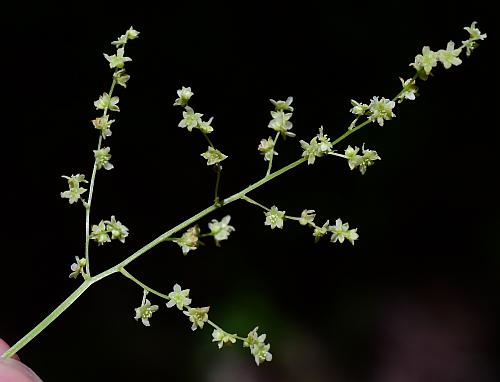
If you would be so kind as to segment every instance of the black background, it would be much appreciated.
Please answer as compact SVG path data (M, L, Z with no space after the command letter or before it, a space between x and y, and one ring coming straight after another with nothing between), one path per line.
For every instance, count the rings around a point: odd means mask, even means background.
M228 330L244 334L258 324L272 342L273 363L256 368L251 357L238 347L220 350L211 342L210 328L192 334L186 317L162 307L147 329L133 319L133 308L140 304L141 289L117 275L93 286L69 309L19 354L44 380L125 380L234 381L391 381L388 369L412 365L398 381L490 381L498 377L495 331L500 287L499 283L497 118L498 98L498 38L489 7L478 4L391 2L369 3L292 3L168 4L163 7L146 4L103 6L30 7L3 15L7 20L3 38L2 235L0 336L12 345L62 301L78 284L67 277L74 257L83 253L84 210L59 198L67 183L59 176L83 173L89 178L97 135L89 121L97 116L92 101L109 88L112 73L101 53L114 53L110 43L132 25L142 34L127 46L131 79L127 89L117 89L121 107L109 139L115 170L98 173L92 213L94 223L113 214L131 229L125 246L115 243L91 251L94 273L115 264L163 232L211 203L215 177L199 154L207 149L202 137L177 127L181 111L171 106L180 86L191 86L195 94L191 103L195 110L214 117L213 141L230 158L223 163L222 196L228 196L263 176L266 165L256 149L260 139L269 137L269 100L294 96L294 131L299 137L279 143L276 167L294 161L301 154L298 139L309 140L322 124L330 137L341 135L350 121L350 98L365 102L375 95L391 98L399 91L399 76L407 78L414 73L408 65L425 44L436 50L468 38L463 28L475 20L488 38L460 67L435 69L435 76L421 85L418 100L397 106L395 119L384 126L370 125L341 143L375 148L383 159L361 176L336 157L320 160L313 166L302 166L251 194L253 198L297 216L303 208L316 209L318 222L339 217L358 228L360 238L355 246L313 242L310 230L287 221L283 232L267 228L261 211L239 201L201 220L202 226L229 213L236 230L220 249L210 243L185 257L175 244L161 244L127 268L156 289L168 292L176 282L191 290L194 305L211 305L211 318Z

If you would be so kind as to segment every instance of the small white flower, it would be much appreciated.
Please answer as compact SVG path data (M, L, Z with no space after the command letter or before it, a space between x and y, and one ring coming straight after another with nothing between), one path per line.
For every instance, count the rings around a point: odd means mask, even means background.
M135 309L135 320L141 319L142 323L146 326L150 326L149 320L152 316L154 312L155 312L159 309L158 305L151 305L150 301L146 299L144 303L140 307L136 308Z
M192 325L191 329L194 331L198 328L202 329L204 327L204 323L208 321L208 314L210 307L193 308L189 307L188 306L188 310L183 312L189 319L192 323Z
M326 235L326 234L329 230L329 220L327 220L322 227L316 226L313 232L313 237L315 238L315 242L318 242L320 238L321 238Z
M121 69L123 68L125 63L131 61L132 61L132 59L128 57L124 57L124 48L117 48L117 53L110 56L111 55L104 54L104 56L109 63L110 68L116 68Z
M213 117L212 117L207 121L205 121L201 120L197 127L200 131L206 134L208 134L214 131L213 126L212 128L211 124L213 120Z
M389 120L396 116L392 111L395 106L395 102L387 99L386 100L383 96L379 101L378 97L373 97L370 103L368 111L372 120L376 120L380 126L384 126L384 120Z
M115 216L111 216L111 220L109 221L104 221L107 225L107 231L111 233L112 237L110 238L114 240L117 239L123 243L125 242L125 238L129 236L129 231L127 227L125 226L120 222L115 219Z
M230 334L222 330L218 329L214 329L213 333L212 334L213 339L212 342L218 342L218 346L220 350L226 343L235 343L236 341L236 337L235 339L236 334Z
M273 119L269 122L268 127L276 131L281 133L281 134L285 139L287 136L294 137L296 135L288 130L292 129L293 124L289 121L292 116L292 113L286 113L282 110L277 111L271 111L271 115Z
M95 118L97 119L92 120L92 122L95 128L101 131L102 138L105 139L110 136L112 135L112 133L110 129L111 124L115 121L113 120L109 120L109 115L104 115L106 116Z
M103 93L99 98L99 99L94 102L94 106L98 109L105 110L115 111L119 112L120 110L117 104L118 104L119 100L119 97L115 96L111 97L108 93Z
M186 127L189 132L191 132L193 128L196 128L201 121L201 117L204 115L200 113L195 113L193 109L191 107L187 106L186 105L184 113L183 114L183 119L179 122L178 126L182 128Z
M84 258L80 259L77 255L75 258L76 262L71 265L71 269L72 273L68 276L71 278L77 278L80 273L83 277L85 275L84 268L85 270L86 263L86 259Z
M299 222L301 225L305 225L312 224L314 219L316 215L314 210L308 210L306 209L302 211L301 216Z
M399 101L400 103L405 99L411 100L415 100L415 98L417 94L418 88L415 84L415 81L412 79L403 80L401 77L400 80L402 84L402 88L403 88L399 97Z
M81 182L88 183L85 179L85 176L81 174L76 174L78 175L73 175L69 177L67 176L61 176L68 181L69 190L60 193L61 198L65 198L69 199L69 203L72 204L80 200L82 194L86 192L87 190L79 185Z
M209 146L207 151L204 153L200 154L201 156L207 160L207 165L213 165L217 163L219 163L226 159L228 156L224 154L220 151L210 146Z
M360 103L354 100L351 100L351 103L353 107L349 111L355 115L360 116L365 114L369 107L368 105Z
M458 66L463 62L459 57L461 52L461 48L455 49L454 46L454 42L450 41L447 45L447 50L440 49L437 53L438 58L445 68L448 69L453 65Z
M196 224L195 226L191 227L184 233L180 239L173 239L172 241L178 244L181 248L184 255L186 255L191 250L197 250L199 243L199 239L200 229Z
M220 222L215 219L212 220L208 225L212 235L213 235L216 242L217 243L223 240L227 240L231 232L235 231L235 228L229 224L231 217L227 214Z
M264 156L264 160L266 161L270 161L273 156L278 154L274 149L274 141L272 137L268 137L268 139L262 139L259 144L258 149Z
M92 225L92 230L90 234L90 239L94 240L99 244L97 245L102 245L106 243L111 241L111 240L108 234L109 233L105 225L105 221L101 221L98 225Z
M97 150L93 150L97 170L103 168L107 170L111 170L115 167L108 161L111 159L110 148L108 147L104 147L104 148Z
M271 103L275 106L275 110L278 111L289 111L293 112L294 109L291 105L293 101L293 97L288 97L286 101L276 101L272 99L270 99Z
M255 361L258 366L264 361L268 361L268 362L272 360L272 354L269 352L270 348L270 344L260 343L258 343L251 347L251 352L254 357Z
M276 206L272 206L270 210L264 213L266 217L265 224L271 226L271 229L278 228L283 228L283 223L285 215L285 211L279 211Z
M181 106L183 107L187 105L189 100L195 94L191 91L191 87L184 87L184 86L179 90L177 90L177 93L178 97L175 101L173 105L176 106Z
M168 296L170 300L166 303L166 307L170 308L176 305L179 310L183 310L183 308L189 306L192 300L188 297L189 295L190 289L182 290L179 284L175 284L173 288L173 292L169 292Z
M418 54L415 58L414 62L409 65L412 66L416 69L418 73L422 73L422 70L425 74L424 79L431 73L432 68L436 66L438 57L436 52L430 50L429 46L424 46L422 50L422 54Z
M331 241L335 243L337 242L343 243L346 239L354 245L354 241L360 237L357 233L357 229L353 229L349 230L349 223L342 223L341 219L337 219L335 226L330 226L328 231L332 232Z

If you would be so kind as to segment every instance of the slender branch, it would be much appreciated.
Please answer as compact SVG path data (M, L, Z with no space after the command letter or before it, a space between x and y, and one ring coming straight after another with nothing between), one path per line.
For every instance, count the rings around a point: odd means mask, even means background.
M85 222L85 248L86 270L86 274L90 277L89 253L90 231L90 213L92 201L93 194L95 185L95 180L97 169L97 162L94 160L93 168L91 178L89 190L89 196L87 201L85 204L86 211ZM116 84L116 80L113 75L113 80L108 94L111 98ZM102 136L100 133L98 143L97 150L101 149L102 140ZM106 116L109 108L105 108L102 117Z
M123 268L122 267L119 271L119 272L126 277L131 280L138 285L143 289L146 291L156 295L163 299L170 300L170 297L167 296L169 295L163 294L149 287L130 274L130 273Z
M247 195L243 195L241 198L241 199L246 201L251 204L255 205L265 210L266 211L270 211L270 208L267 207L246 196Z
M1 357L5 359L10 358L39 334L48 326L64 311L74 302L92 285L93 281L89 280L85 280L82 284L42 321L10 348L10 349L3 353Z

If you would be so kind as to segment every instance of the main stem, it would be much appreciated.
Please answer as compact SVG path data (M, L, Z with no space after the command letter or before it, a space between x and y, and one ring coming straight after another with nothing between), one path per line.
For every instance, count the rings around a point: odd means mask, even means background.
M220 203L212 205L199 212L193 216L162 234L118 264L101 273L89 278L40 323L22 338L1 356L3 358L10 358L26 345L49 325L58 317L91 285L114 273L118 272L125 273L123 268L154 247L164 241L177 232L185 228L224 205L226 205L243 198L248 193L260 187L266 183L296 167L307 161L307 157L303 157L274 172L267 175L261 179L242 190L225 199ZM353 133L369 123L374 121L368 120L348 131L332 142L333 145L337 144ZM126 276L130 278L128 273Z

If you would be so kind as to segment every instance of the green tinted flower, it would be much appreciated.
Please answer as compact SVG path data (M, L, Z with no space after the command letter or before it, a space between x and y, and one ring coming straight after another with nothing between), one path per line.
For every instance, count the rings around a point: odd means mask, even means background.
M401 77L400 80L402 84L402 88L403 88L398 98L399 103L401 103L404 99L413 100L414 100L416 96L418 91L418 87L415 85L415 81L412 79L403 80Z
M329 230L329 220L327 220L322 227L316 226L313 232L313 236L315 240L315 242L318 242L320 238L321 238L326 235L326 234Z
M208 224L208 226L217 244L223 240L227 240L231 232L235 231L235 228L229 224L231 217L227 214L220 222L214 219Z
M117 83L118 84L123 87L126 88L127 85L126 84L130 78L130 76L126 73L125 69L122 69L115 72L114 71L113 77Z
M201 156L207 160L207 165L213 165L222 161L226 159L228 157L227 156L218 150L210 146L206 152L201 154Z
M273 356L269 352L270 346L269 344L265 344L266 334L262 334L260 335L257 333L258 327L255 327L252 331L248 333L247 337L243 343L243 347L249 347L252 355L254 356L257 365L265 361L271 361Z
M268 362L272 360L272 354L269 352L270 348L270 344L261 343L257 343L257 344L251 347L251 353L254 357L256 364L259 365L264 361L268 361Z
M68 181L69 190L65 191L60 194L62 198L68 198L71 205L81 199L81 195L87 191L86 189L80 186L80 182L89 183L85 180L85 176L81 174L76 174L78 175L73 175L69 177L67 176L61 176Z
M419 75L419 77L425 80L431 72L432 68L436 66L438 57L437 58L437 53L432 51L428 46L424 46L422 50L422 54L418 54L415 58L414 62L409 65L414 67Z
M120 110L118 106L117 105L119 101L119 97L115 96L111 97L110 96L109 94L105 92L100 96L98 100L94 102L94 107L95 105L96 109L107 110L115 111L119 112Z
M91 240L95 240L98 244L98 245L102 245L106 243L111 241L110 236L109 238L107 227L106 229L105 223L106 222L102 221L97 225L93 225L92 227L92 231L90 234L90 238Z
M458 66L463 62L459 57L461 52L461 48L455 49L454 46L454 42L450 41L447 45L447 50L440 49L437 53L438 60L442 63L445 68L448 69L453 65Z
M176 305L179 310L183 310L183 308L189 306L192 300L188 297L189 295L190 289L182 290L179 284L175 284L173 288L173 292L169 292L168 296L170 300L166 303L166 307L170 308Z
M125 242L125 238L129 236L129 231L127 227L125 226L120 222L115 219L115 216L111 216L111 220L109 221L105 221L107 231L112 234L111 239L113 240L117 239L123 243Z
M313 139L311 139L310 143L308 143L300 139L300 143L303 150L302 157L307 157L308 159L308 165L314 164L316 157L322 155L322 153L316 137L313 137Z
M146 326L150 326L149 320L152 316L154 312L155 312L159 309L158 305L151 305L150 301L146 299L145 298L145 302L140 306L141 307L135 308L135 320L141 319L142 323Z
M196 128L201 121L201 117L204 115L200 113L195 113L193 109L191 107L187 106L186 105L185 110L183 113L183 118L178 125L178 126L182 128L186 127L189 132L191 132L193 128Z
M375 160L379 160L381 159L378 155L376 151L372 150L364 149L364 143L362 149L363 156L362 156L359 164L359 168L360 172L364 175L366 171L367 167L372 166Z
M213 128L211 125L213 118L212 116L208 121L205 121L201 120L198 124L197 128L202 132L206 134L212 133L214 129Z
M270 137L266 140L267 139L262 139L259 144L258 149L264 156L265 161L270 161L273 156L278 154L274 149L274 141L272 137Z
M195 226L191 227L184 233L180 239L173 239L172 241L178 244L181 248L184 255L186 255L191 250L197 250L199 243L199 239L200 229L196 224Z
M371 120L376 120L380 126L384 126L384 120L389 120L396 116L392 111L395 106L395 102L387 99L386 100L383 96L379 101L378 97L373 97L370 103L368 112Z
M189 307L188 306L187 311L182 312L189 317L190 322L192 322L192 324L191 328L193 331L197 329L198 328L202 329L204 327L204 323L208 321L208 314L210 307L193 308Z
M361 116L365 114L369 107L368 105L360 103L354 100L351 100L351 103L353 107L350 110L350 112L354 114L354 115Z
M285 211L279 211L276 206L272 206L270 210L266 212L265 213L266 218L265 223L265 225L270 225L272 230L273 229L277 227L279 228L283 228L283 224L285 215Z
M177 90L177 93L178 97L175 101L173 105L176 106L181 106L183 107L187 105L190 99L194 94L191 90L191 88L189 87L184 87L184 86L179 90Z
M97 119L92 120L92 122L95 128L101 131L101 134L104 139L107 137L112 135L112 133L110 129L111 124L115 121L113 120L109 120L109 115L104 115L106 116L95 118Z
M104 148L97 150L93 150L96 164L96 167L98 170L102 168L109 170L113 169L114 167L109 161L111 158L111 154L109 154L110 148L108 147L104 147Z
M118 47L123 46L127 43L128 40L132 40L138 38L140 32L137 31L132 28L134 27L130 27L126 32L125 34L120 36L117 40L112 42L112 44Z
M109 63L110 68L115 68L122 69L124 66L126 62L128 62L132 61L132 59L124 56L124 48L117 48L117 53L110 56L111 55L104 54L104 56Z
M345 156L348 161L348 164L351 170L352 170L358 166L361 162L362 158L359 154L358 156L359 148L357 147L353 148L349 145L345 151Z
M480 30L476 27L477 22L475 20L471 25L470 27L464 27L464 28L470 35L469 41L470 40L474 40L472 41L480 40L484 40L487 36L487 34L481 34Z
M86 259L84 258L80 259L77 255L75 258L76 262L71 265L71 269L72 273L68 276L71 278L75 278L76 279L80 273L83 277L85 273Z
M281 110L277 111L271 111L271 115L273 119L269 122L268 127L278 132L280 132L283 137L286 138L286 136L295 137L295 134L289 131L293 126L291 122L289 121L292 116L292 113L285 113Z
M352 170L359 166L360 173L364 175L366 171L367 167L373 165L374 161L382 159L378 155L376 151L367 149L365 149L363 143L362 152L363 155L358 155L359 149L358 147L352 148L350 145L345 151L345 156L348 161L349 168Z
M349 230L349 223L342 223L341 219L337 219L335 226L330 226L328 231L332 232L331 241L335 243L337 242L343 243L346 239L354 245L354 241L358 239L359 235L357 233L357 229L353 229Z
M299 222L301 225L305 225L312 224L314 219L316 215L314 210L308 210L306 209L302 211L301 216Z
M275 110L278 111L289 111L293 112L294 108L289 105L291 105L293 101L293 97L288 97L286 101L276 101L272 99L270 99L271 103L275 106Z
M213 339L212 342L218 342L218 346L220 350L226 343L235 343L236 341L236 334L230 334L220 329L214 329L213 333L212 334Z

